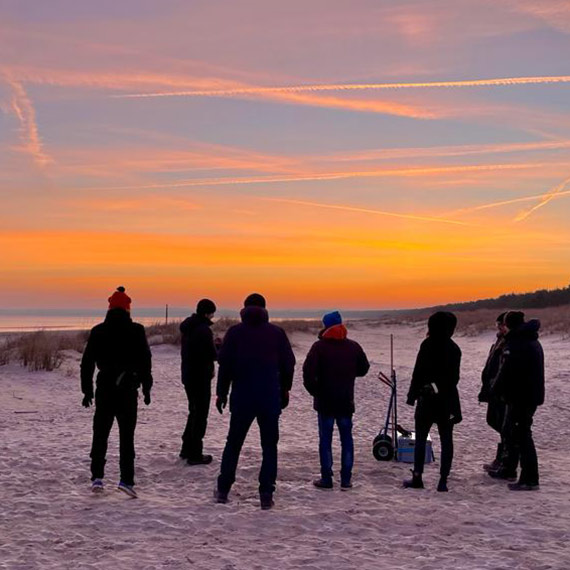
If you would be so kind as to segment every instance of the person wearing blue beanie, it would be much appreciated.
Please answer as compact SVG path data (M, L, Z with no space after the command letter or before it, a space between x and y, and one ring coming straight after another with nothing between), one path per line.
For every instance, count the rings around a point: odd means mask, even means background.
M342 324L342 319L341 315L338 311L334 311L324 315L322 321L325 328L329 328L336 325Z
M369 362L361 346L354 341L347 338L347 329L342 323L342 318L338 310L324 315L322 320L325 328L319 333L319 338L310 349L303 366L303 377L305 389L314 397L314 408L318 414L319 444L319 453L321 468L321 477L313 481L314 486L320 489L333 489L333 472L332 441L334 425L338 427L341 443L341 461L340 480L342 491L352 488L352 471L354 459L354 447L352 433L352 416L355 410L354 401L354 392L355 378L365 376L369 369Z

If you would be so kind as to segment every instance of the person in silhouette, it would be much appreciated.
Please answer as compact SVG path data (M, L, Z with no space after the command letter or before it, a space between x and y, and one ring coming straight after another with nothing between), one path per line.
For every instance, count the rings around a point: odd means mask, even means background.
M427 338L422 342L416 361L407 398L407 404L412 405L416 404L415 419L416 440L414 454L414 466L412 479L404 481L404 486L410 488L424 488L422 477L427 437L433 424L437 425L441 443L441 457L440 478L437 490L444 493L448 490L447 483L453 459L453 427L462 420L460 401L457 386L460 374L461 350L451 338L458 323L454 313L439 311L429 316Z
M109 307L104 321L91 329L81 362L81 388L84 396L82 404L86 407L91 406L95 396L95 412L93 422L93 438L90 456L91 460L92 488L93 492L102 492L108 439L115 417L119 428L120 450L120 480L118 488L133 498L138 497L134 488L134 462L135 458L134 437L137 420L138 387L142 385L145 405L151 404L151 390L153 382L151 371L151 354L143 325L132 321L130 314L131 299L125 292L125 287L118 287L108 300ZM93 392L93 376L96 367L98 371L96 383L96 393Z
M314 408L318 414L319 444L319 453L321 468L321 477L313 481L314 486L320 489L333 489L332 456L332 440L334 424L338 427L341 444L341 490L349 490L352 486L352 470L354 459L354 448L352 434L352 417L355 411L354 394L355 378L365 376L371 366L361 346L356 342L347 338L347 330L338 311L334 311L323 316L324 329L319 332L318 339L312 346L303 365L303 376L305 389L314 397Z
M259 425L263 459L259 475L259 490L261 509L272 508L277 472L277 447L279 436L279 419L281 410L287 406L294 373L295 359L290 343L284 330L270 323L264 297L254 292L246 298L240 314L242 323L232 326L226 333L218 357L219 363L216 406L221 415L228 401L228 393L231 386L230 409L231 415L228 435L222 458L215 496L216 502L227 503L228 494L235 480L235 475L242 446L254 419Z
M203 439L206 432L211 396L211 382L214 375L214 363L217 359L217 350L211 327L213 323L212 319L216 310L214 302L208 299L201 299L196 305L196 312L182 322L180 326L181 336L181 375L188 401L188 416L185 429L182 436L182 447L180 453L180 457L186 460L189 465L209 464L212 460L212 455L203 455Z

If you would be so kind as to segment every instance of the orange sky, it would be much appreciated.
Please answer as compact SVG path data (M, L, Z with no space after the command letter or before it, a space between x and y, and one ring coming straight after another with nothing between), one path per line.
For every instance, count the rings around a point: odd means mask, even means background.
M210 296L222 307L236 308L247 293L259 290L275 308L379 308L421 306L566 285L570 280L570 68L560 53L570 53L570 8L554 0L488 3L440 1L428 8L418 0L399 5L387 0L354 3L318 2L276 15L262 0L232 4L223 13L206 3L192 11L168 0L159 4L101 3L80 10L71 0L56 0L26 13L10 6L0 9L0 197L0 307L99 307L118 284L126 285L137 306L192 306L199 297Z

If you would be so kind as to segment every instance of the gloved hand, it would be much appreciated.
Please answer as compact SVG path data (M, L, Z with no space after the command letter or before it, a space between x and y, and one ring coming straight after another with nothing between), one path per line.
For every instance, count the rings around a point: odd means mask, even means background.
M217 409L220 414L223 414L223 409L226 407L227 403L227 397L225 397L217 396L215 405Z
M151 401L151 399L150 390L149 392L143 393L144 397L144 403L146 406L150 405Z
M92 395L84 395L84 397L82 401L82 406L86 408L90 407L92 405L93 397Z
M455 425L461 423L463 418L461 413L456 414L458 415L453 415L450 417L450 421L452 425Z
M281 409L285 409L289 404L290 397L288 391L282 391L281 394Z

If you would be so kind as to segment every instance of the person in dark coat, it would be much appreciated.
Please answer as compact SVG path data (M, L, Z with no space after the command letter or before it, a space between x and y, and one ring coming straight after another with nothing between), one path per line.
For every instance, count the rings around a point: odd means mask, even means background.
M447 481L451 468L453 456L453 426L462 420L460 401L457 386L460 374L461 351L451 338L456 328L457 319L453 313L440 311L431 315L428 321L428 336L422 343L418 354L407 398L407 405L413 405L417 402L415 414L415 434L416 438L413 475L412 479L404 482L404 487L423 488L422 476L425 459L426 440L432 425L437 424L442 449L441 456L440 478L437 489L440 493L447 491Z
M186 460L189 465L210 464L213 456L203 454L203 439L206 433L208 416L211 398L211 381L214 376L214 363L217 359L217 350L212 331L212 319L216 310L214 302L208 299L202 299L197 303L196 312L182 322L180 326L181 336L181 372L182 380L188 401L188 416L185 429L182 436L182 447L180 453L180 457Z
M492 394L505 400L507 407L504 428L504 435L508 449L503 478L516 477L517 467L520 459L521 472L517 482L509 484L510 490L535 490L539 488L539 476L537 456L531 429L535 412L544 403L545 393L544 362L544 353L538 338L540 323L537 319L524 322L524 313L512 311L505 316L505 322L509 331L506 336L506 342L499 371L492 388Z
M488 403L486 419L488 425L498 433L502 434L506 408L504 400L500 397L493 397L491 394L491 384L498 372L502 355L506 342L505 337L508 330L504 322L506 312L502 312L497 318L496 323L497 329L496 340L491 347L483 370L481 376L482 385L478 397L479 402L484 402ZM502 435L501 439L497 446L497 450L495 458L492 462L483 465L484 471L496 471L502 468L505 457L506 450Z
M228 436L222 458L215 496L218 503L227 502L229 492L235 480L235 474L242 446L253 421L258 420L263 458L259 478L259 488L261 509L272 508L277 470L277 447L279 436L279 417L282 409L288 405L293 378L295 359L290 343L284 330L268 322L268 314L264 297L255 293L246 297L241 314L241 323L233 326L226 333L218 357L219 363L216 407L221 414L227 403L228 395L231 386L230 406L231 416Z
M323 320L324 329L318 335L319 340L312 345L303 366L303 376L305 389L314 397L314 408L318 413L319 443L319 452L321 468L321 478L312 482L317 488L328 489L333 488L332 455L332 442L334 423L338 427L341 444L341 489L348 489L352 487L351 479L354 456L354 448L352 434L352 416L355 411L354 396L355 378L365 376L369 369L370 365L362 347L356 342L347 338L347 329L342 323L340 312L336 311L324 315Z
M119 428L120 450L120 479L119 488L133 498L137 497L134 487L134 462L135 456L134 439L137 417L138 388L142 385L145 406L151 404L151 390L153 382L151 371L151 354L143 325L131 321L130 313L131 298L126 295L124 287L119 287L109 299L109 308L104 322L97 325L91 330L81 362L81 388L84 396L82 404L86 407L92 406L93 398L93 377L96 366L99 370L96 381L95 404L95 411L93 423L93 441L90 455L91 459L92 489L95 493L103 491L104 470L109 435L115 418Z

